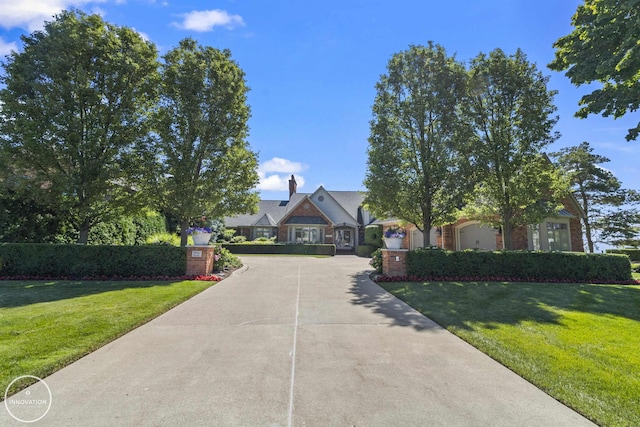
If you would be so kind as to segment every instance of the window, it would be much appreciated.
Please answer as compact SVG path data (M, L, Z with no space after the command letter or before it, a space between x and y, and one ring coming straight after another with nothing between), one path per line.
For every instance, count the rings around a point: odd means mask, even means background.
M264 237L269 238L272 236L270 227L256 227L255 230L255 238Z
M570 251L570 243L568 225L567 223L547 222L547 235L549 247L549 250L554 251Z
M540 225L538 224L533 224L535 225L530 226L531 234L531 249L536 251L541 249L540 240Z
M321 243L320 239L321 233L321 228L319 227L300 226L292 228L292 240L296 243Z

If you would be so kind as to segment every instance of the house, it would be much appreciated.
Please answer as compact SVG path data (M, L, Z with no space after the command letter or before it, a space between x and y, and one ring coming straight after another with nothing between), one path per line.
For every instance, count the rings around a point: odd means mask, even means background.
M375 219L361 206L365 195L357 191L329 191L320 186L314 193L297 193L297 184L293 175L289 181L289 200L260 200L257 213L224 218L225 227L236 229L236 235L245 236L249 241L261 237L277 237L277 242L335 244L338 250L352 251L360 244L364 243L364 227Z
M581 221L586 215L572 194L563 200L563 207L555 217L545 218L541 223L528 226L515 228L512 232L513 250L544 250L584 252ZM479 249L484 250L495 250L504 248L502 236L500 230L479 222L467 219L460 219L454 223L438 227L433 227L430 231L430 245L449 250ZM413 225L406 226L407 235L402 247L412 249L423 247L424 237L422 232ZM385 228L399 223L398 219L376 220L374 223L381 225Z

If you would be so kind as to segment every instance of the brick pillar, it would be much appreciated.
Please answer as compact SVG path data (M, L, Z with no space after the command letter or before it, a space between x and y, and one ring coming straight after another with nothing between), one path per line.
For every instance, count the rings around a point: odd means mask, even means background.
M405 249L382 249L382 265L383 274L387 276L403 276L407 275L406 264L406 256L409 250Z
M186 275L191 276L208 275L212 274L214 266L214 256L215 246L187 246L187 264Z

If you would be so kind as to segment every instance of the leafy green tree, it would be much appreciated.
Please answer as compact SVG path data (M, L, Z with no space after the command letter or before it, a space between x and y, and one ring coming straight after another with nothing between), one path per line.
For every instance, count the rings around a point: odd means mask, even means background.
M470 100L465 104L467 115L474 125L476 136L473 140L473 160L477 166L478 178L476 188L465 209L465 214L502 229L505 249L512 249L512 231L515 227L536 223L558 210L559 202L567 193L568 183L540 152L558 137L551 131L558 119L552 114L557 110L552 101L555 92L547 89L548 78L543 76L519 48L514 55L508 56L499 48L487 55L481 53L472 61L469 74Z
M29 187L48 190L49 197L60 207L59 215L69 214L68 218L79 231L78 243L86 243L91 226L136 209L142 202L143 193L136 190L141 178L150 172L142 167L148 164L144 141L148 133L147 113L155 102L157 55L155 47L144 40L132 29L106 23L97 15L87 15L79 11L65 11L46 23L43 30L22 37L23 47L20 52L11 52L3 66L5 73L0 80L5 86L0 92L0 156L18 169L18 174L29 178Z
M589 252L594 252L594 231L605 232L603 237L623 235L632 227L633 215L629 210L625 215L620 212L612 212L612 208L617 208L634 199L634 193L621 188L621 182L609 171L599 166L610 161L607 157L593 154L593 149L588 142L584 142L577 146L565 148L551 155L559 166L564 169L570 180L571 185L578 200L586 215L582 220L586 239Z
M571 20L574 30L554 43L556 49L555 58L548 66L555 71L567 70L566 75L577 86L597 81L603 84L602 89L597 89L581 98L581 107L575 115L584 119L591 113L618 118L635 111L640 107L640 48L638 44L640 37L640 0L586 0L577 9ZM626 140L635 140L640 132L640 122L636 127L629 129Z
M627 247L631 246L636 248L640 246L640 210L636 207L640 200L638 192L630 190L625 193L625 201L628 205L612 211L595 221L595 226L601 230L600 238L604 242L611 245L621 247Z
M373 118L371 122L368 155L368 167L364 183L368 190L365 202L373 214L380 217L395 217L414 224L424 233L424 245L430 246L429 231L433 225L443 224L454 219L454 213L462 201L469 181L461 178L466 162L465 145L470 135L470 128L462 118L460 104L466 100L466 73L464 66L448 55L443 47L430 42L427 46L410 46L408 50L393 55L387 66L387 74L382 75L376 86L377 92L373 107Z
M257 172L257 156L249 148L246 138L248 130L247 123L250 111L246 98L247 89L243 71L231 58L231 53L227 50L221 51L211 47L198 46L194 39L185 39L164 56L164 63L161 68L162 81L160 102L156 117L157 144L164 163L163 178L160 183L160 194L165 211L177 217L180 222L182 246L186 245L187 239L186 231L192 220L203 215L212 218L217 218L255 211L257 207L258 196L254 189L259 180Z

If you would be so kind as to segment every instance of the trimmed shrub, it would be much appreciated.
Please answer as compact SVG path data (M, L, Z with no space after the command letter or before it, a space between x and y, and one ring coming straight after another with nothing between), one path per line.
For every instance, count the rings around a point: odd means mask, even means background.
M373 246L376 248L382 248L383 244L382 238L383 234L382 230L382 226L378 225L369 225L365 227L365 245Z
M237 254L294 254L317 255L323 255L334 256L336 252L336 246L332 244L250 244L252 243L244 244L224 243L223 247L227 249L232 253Z
M356 249L356 254L361 257L365 257L370 258L373 252L377 249L379 249L375 246L371 245L358 245Z
M623 254L629 256L629 260L636 262L640 262L640 249L608 249L607 248L606 253L613 254Z
M595 280L602 281L626 281L631 279L631 264L626 256L614 254L591 254L571 252L487 251L447 251L436 249L418 249L407 253L407 275L426 278L488 279L498 277L509 279L530 281L569 280L578 282Z
M97 224L91 228L89 232L88 243L92 245L140 245L145 244L148 237L154 234L162 233L166 231L165 218L157 212L151 211L147 211L137 216L122 216L111 221Z
M231 243L241 244L247 241L247 239L245 236L239 235L231 238Z
M109 277L170 276L181 276L185 274L186 268L186 251L182 248L170 246L104 246L80 245L25 244L0 244L0 257L4 262L0 275L5 276L43 276L75 278L104 276Z

